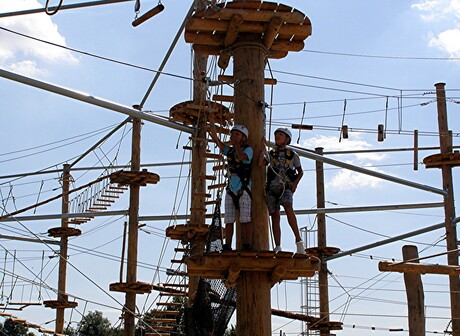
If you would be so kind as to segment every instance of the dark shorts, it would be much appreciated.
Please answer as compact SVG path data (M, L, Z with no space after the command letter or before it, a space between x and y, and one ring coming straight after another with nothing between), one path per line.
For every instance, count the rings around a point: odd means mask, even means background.
M292 204L293 202L293 194L290 188L281 188L275 190L271 189L267 191L266 200L267 205L268 209L270 215L275 212L275 211L280 210L280 205L285 204Z

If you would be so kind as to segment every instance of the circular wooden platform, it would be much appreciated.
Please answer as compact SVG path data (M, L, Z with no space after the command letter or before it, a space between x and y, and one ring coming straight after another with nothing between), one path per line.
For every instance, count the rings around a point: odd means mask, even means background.
M149 283L137 281L138 282L130 283L113 283L109 285L109 290L112 291L127 293L143 294L150 293L152 289L152 285Z
M116 183L120 185L129 185L134 184L142 186L146 186L148 184L155 184L159 182L160 178L158 174L148 172L145 168L141 171L127 171L121 170L110 174L110 183Z
M55 238L60 237L66 237L77 236L81 235L81 230L76 228L64 227L56 227L48 230L48 235Z
M199 118L203 118L204 116L212 113L215 118L215 122L223 127L227 127L233 125L234 113L231 113L227 107L219 103L211 101L206 101L202 103L193 101L186 101L174 105L170 110L170 116L174 121L182 123L189 126L193 126L197 125Z
M185 28L185 41L193 44L194 51L207 55L220 55L221 51L232 46L237 41L240 34L259 34L261 43L267 48L269 58L283 58L291 51L301 51L304 47L304 40L310 36L312 32L310 20L305 14L289 6L270 2L245 1L221 3L215 6L211 6L194 14L188 21Z

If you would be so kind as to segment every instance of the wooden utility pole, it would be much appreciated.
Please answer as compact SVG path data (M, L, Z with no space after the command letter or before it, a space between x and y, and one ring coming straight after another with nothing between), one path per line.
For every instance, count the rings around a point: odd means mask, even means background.
M252 181L252 221L254 236L252 246L257 250L268 250L269 246L268 215L266 208L264 196L265 176L265 168L257 166L257 156L261 149L262 139L265 135L265 123L264 76L266 48L262 43L258 34L244 34L235 45L233 55L235 86L234 92L235 102L235 124L243 124L249 129L249 145L253 148L254 154L251 177ZM271 335L271 301L270 297L271 283L269 274L264 272L242 272L237 284L237 335Z
M441 167L443 185L443 189L448 193L444 198L446 236L447 251L453 251L457 249L457 237L456 226L452 224L455 214L454 195L452 173L452 166L444 163ZM440 141L441 157L452 152L452 137L448 130L447 111L446 105L445 86L444 82L435 84L437 101L439 136ZM460 281L458 276L449 276L450 288L451 313L452 325L452 336L460 336ZM458 252L452 252L447 255L448 265L455 266L459 266L458 256Z
M60 252L58 284L58 301L67 301L66 288L67 259L68 257L68 237L65 235L61 237ZM63 186L62 201L62 214L65 214L69 212L69 206L70 174L70 165L65 163L63 169L62 182ZM58 307L56 311L56 333L62 333L64 328L64 315L65 311L64 307ZM61 228L68 228L68 218L61 218Z
M425 335L425 324L424 301L424 297L423 286L420 274L410 273L404 273L404 280L406 288L406 292L408 309L409 336L414 336ZM402 247L403 260L405 261L418 259L418 251L416 246L406 245Z
M205 83L202 79L206 76L208 56L203 55L198 53L194 53L193 62L193 101L199 106L204 107L199 113L196 126L196 132L192 137L191 200L190 225L195 226L204 226L206 218L205 194L206 194L206 155L207 119L204 108L206 100L206 92ZM203 253L206 243L206 236L200 235L196 235L192 240L189 253L193 255ZM189 300L196 291L198 287L199 277L189 277ZM195 6L196 10L200 10L204 8L203 0L195 0Z
M137 282L137 270L138 248L138 225L140 185L136 183L130 184L129 211L128 234L127 274L127 283L132 284ZM135 332L136 297L136 292L126 291L125 298L124 317L125 321L124 326L124 336L133 336ZM135 118L132 121L133 124L132 135L131 171L136 172L140 172L140 159L141 127L141 119Z
M330 331L326 324L329 322L329 308L328 285L328 277L327 264L324 260L321 264L321 268L318 274L319 288L320 319L320 324L327 327L320 327L320 335L330 335ZM317 198L317 208L325 208L324 170L323 163L320 161L316 161L316 176ZM318 250L322 250L327 246L326 231L326 217L325 213L320 213L317 215L318 243ZM323 155L323 148L316 148L315 151L317 155Z

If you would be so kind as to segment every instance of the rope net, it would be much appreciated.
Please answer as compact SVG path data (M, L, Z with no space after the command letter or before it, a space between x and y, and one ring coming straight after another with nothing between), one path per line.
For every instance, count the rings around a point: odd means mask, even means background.
M208 279L200 278L197 290L191 307L186 309L185 314L185 331L187 336L223 336L236 307L236 288L226 288L223 279ZM223 244L222 241L222 229L220 205L221 200L218 196L218 202L217 202L210 227L209 236L206 246L206 252L221 252Z

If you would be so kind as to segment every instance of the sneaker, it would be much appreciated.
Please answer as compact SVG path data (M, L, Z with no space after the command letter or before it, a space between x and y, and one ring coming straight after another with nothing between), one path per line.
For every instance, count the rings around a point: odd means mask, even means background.
M223 252L228 251L232 251L232 249L230 245L228 244L223 244L222 250Z
M274 248L274 252L275 254L282 251L282 250L281 246L277 246Z
M301 240L297 242L296 243L297 252L296 253L302 254L306 254L305 249L305 248L304 244L302 240Z

